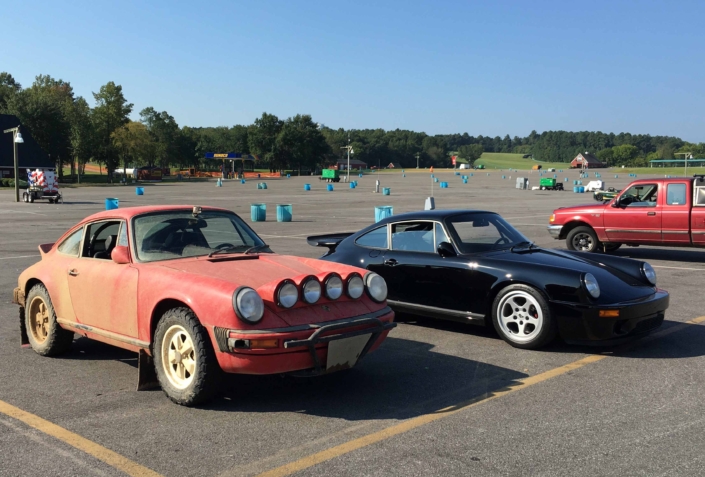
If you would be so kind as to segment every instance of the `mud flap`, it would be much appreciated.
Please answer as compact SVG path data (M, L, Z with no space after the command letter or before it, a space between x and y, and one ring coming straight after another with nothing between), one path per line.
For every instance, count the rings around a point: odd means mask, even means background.
M21 347L26 348L30 347L26 326L25 313L25 308L21 306L19 308L20 332Z
M138 356L138 376L137 391L142 391L160 388L155 369L153 358L145 352L147 351L140 349Z

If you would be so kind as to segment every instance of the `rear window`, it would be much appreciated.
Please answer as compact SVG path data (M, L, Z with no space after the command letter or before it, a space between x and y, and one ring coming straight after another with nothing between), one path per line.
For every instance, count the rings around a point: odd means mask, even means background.
M673 183L667 185L667 205L686 205L686 184L682 183Z

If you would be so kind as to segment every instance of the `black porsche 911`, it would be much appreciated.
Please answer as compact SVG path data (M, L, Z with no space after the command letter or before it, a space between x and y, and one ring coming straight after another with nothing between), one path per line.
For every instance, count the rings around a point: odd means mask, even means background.
M470 210L434 210L408 213L387 218L356 233L332 234L308 237L308 244L329 248L323 259L356 266L376 272L386 280L388 288L388 304L398 312L486 325L491 322L500 336L512 346L529 349L541 348L559 335L567 342L613 344L651 332L662 324L669 301L669 293L656 287L656 273L648 263L613 256L545 249L535 245L496 213Z

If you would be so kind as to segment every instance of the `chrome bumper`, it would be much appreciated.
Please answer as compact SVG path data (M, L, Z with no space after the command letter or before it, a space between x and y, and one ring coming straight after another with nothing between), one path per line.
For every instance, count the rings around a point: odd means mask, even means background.
M562 225L548 225L547 229L550 235L555 239L559 239L560 237L560 233L563 227Z

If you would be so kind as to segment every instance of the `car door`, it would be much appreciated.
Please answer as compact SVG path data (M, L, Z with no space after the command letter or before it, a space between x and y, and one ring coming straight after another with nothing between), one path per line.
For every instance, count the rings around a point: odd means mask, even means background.
M660 190L659 183L641 183L633 185L622 193L612 205L604 208L604 219L605 233L611 242L630 243L647 243L652 242L657 243L661 242L662 224L662 199L659 199Z
M137 338L137 294L138 272L132 265L116 264L109 256L114 245L128 245L128 238L126 222L119 220L106 220L88 224L79 257L71 261L70 266L66 271L71 299L77 322L92 328L128 337Z
M676 182L668 182L665 186L665 199L662 209L662 236L663 242L675 245L679 243L686 244L690 244L690 223L691 207L688 200L690 193L690 186L692 181L684 180Z

